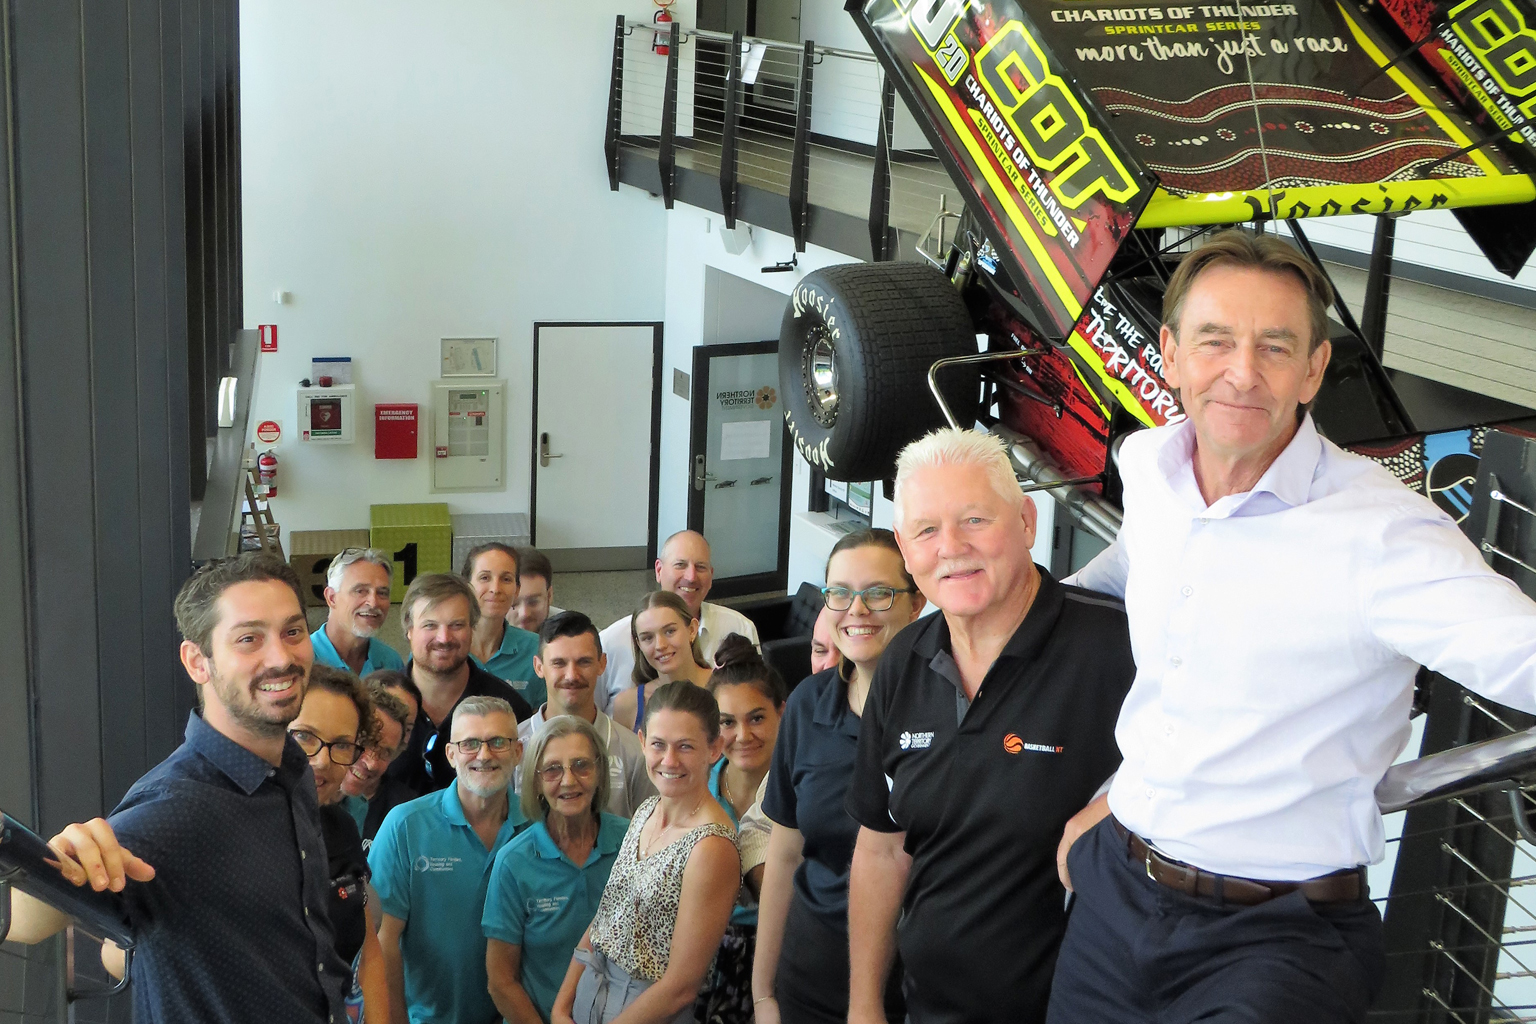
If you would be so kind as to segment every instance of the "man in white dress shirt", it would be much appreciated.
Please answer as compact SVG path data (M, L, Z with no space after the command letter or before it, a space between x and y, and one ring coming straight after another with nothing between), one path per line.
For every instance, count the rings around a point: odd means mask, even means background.
M710 544L696 531L684 530L670 536L663 545L654 566L659 588L677 594L700 620L699 645L706 659L712 661L719 643L730 633L739 633L758 645L759 640L755 625L745 616L729 608L705 601L713 582ZM634 652L630 625L632 616L625 616L601 631L601 643L608 662L597 685L597 702L604 711L609 710L614 696L622 689L633 686Z
M1364 867L1383 857L1383 826L1372 790L1407 742L1413 681L1421 663L1502 704L1536 712L1536 607L1510 581L1490 571L1451 519L1380 467L1321 438L1305 408L1317 395L1330 354L1326 315L1332 291L1324 275L1279 238L1228 230L1185 259L1167 287L1161 343L1166 379L1180 391L1188 420L1128 437L1121 451L1125 520L1117 541L1069 582L1125 598L1137 673L1115 730L1124 758L1109 793L1070 828L1058 860L1076 895L1054 982L1049 1022L1361 1021L1382 981L1381 916L1368 898Z

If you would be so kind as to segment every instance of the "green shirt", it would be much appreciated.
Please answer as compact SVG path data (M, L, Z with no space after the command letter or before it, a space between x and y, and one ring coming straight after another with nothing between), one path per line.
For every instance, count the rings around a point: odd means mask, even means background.
M394 649L376 638L370 638L368 642L368 657L358 675L362 678L374 671L384 669L404 671L404 663L401 657ZM339 654L325 632L323 625L311 634L315 661L347 672L352 671Z
M476 658L475 663L493 675L505 681L535 709L546 701L546 684L534 672L533 659L539 648L538 634L507 624L502 641L497 653L483 664Z
M733 805L721 794L721 779L728 762L728 758L722 757L713 765L709 778L708 787L711 794L726 812L739 833L740 821ZM755 901L745 902L751 899L749 891L744 884L740 891L737 904L733 910L730 920L732 924L744 925L756 927L758 919L758 909Z
M484 936L521 947L521 984L547 1022L575 948L593 918L630 822L614 814L602 813L596 842L584 865L578 866L560 851L543 822L535 823L505 846L496 856L482 918Z
M344 794L341 802L346 811L350 814L357 826L360 837L364 831L369 806L369 801L361 797Z
M406 923L400 941L408 1015L412 1024L492 1024L500 1018L488 991L484 935L473 924L482 911L494 857L510 841L523 819L515 799L509 800L509 815L489 851L466 820L456 784L396 807L388 814L369 851L369 866L383 912Z

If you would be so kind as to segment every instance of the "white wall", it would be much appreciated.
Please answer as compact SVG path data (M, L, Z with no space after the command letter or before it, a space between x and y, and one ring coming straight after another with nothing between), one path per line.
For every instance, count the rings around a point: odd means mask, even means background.
M601 150L615 14L622 8L647 17L651 4L635 0L560 5L558 34L545 32L532 4L505 0L446 0L428 5L407 0L250 0L241 9L245 310L247 324L278 323L280 352L265 356L252 414L282 422L280 494L273 507L284 530L366 527L369 503L446 500L454 513L528 510L532 322L536 320L656 320L662 317L667 221L660 202L630 188L609 193ZM499 493L431 494L426 429L419 459L385 463L373 459L372 405L376 402L421 402L425 429L427 381L437 376L441 335L488 334L500 337L499 372L508 382L508 487ZM360 396L356 444L324 447L296 441L295 387L314 355L351 355ZM275 289L292 292L291 305L273 304Z
M1536 261L1529 263L1514 280L1495 270L1449 210L1419 211L1397 219L1395 227L1394 261L1410 263L1480 279L1536 289ZM1303 220L1303 228L1311 241L1369 253L1372 249L1377 218L1367 216L1332 217Z
M678 203L668 216L666 239L666 278L664 379L670 383L674 367L691 374L692 348L706 341L761 340L756 325L762 314L755 307L749 314L754 326L741 338L730 335L730 309L722 307L707 313L706 282L710 268L767 287L787 298L794 285L805 275L824 266L853 262L854 258L812 245L800 257L797 271L763 274L760 268L792 257L793 240L754 226L752 245L736 257L726 252L720 239L721 216ZM689 403L673 394L668 386L663 397L660 497L658 517L659 537L686 527L688 482ZM797 488L793 508L804 508L803 493ZM717 288L721 294L729 294L729 288Z

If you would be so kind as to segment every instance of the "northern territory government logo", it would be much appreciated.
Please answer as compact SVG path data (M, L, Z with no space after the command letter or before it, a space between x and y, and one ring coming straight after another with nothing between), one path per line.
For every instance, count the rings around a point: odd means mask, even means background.
M899 747L904 750L922 750L930 747L934 737L933 731L903 732L899 736Z

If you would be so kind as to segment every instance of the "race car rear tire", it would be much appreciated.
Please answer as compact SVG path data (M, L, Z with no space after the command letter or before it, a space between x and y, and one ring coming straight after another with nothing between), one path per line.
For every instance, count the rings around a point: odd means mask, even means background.
M896 456L906 444L947 423L928 387L927 370L940 358L977 353L976 330L959 292L943 273L921 263L844 264L812 273L796 285L782 322L779 351L780 385L790 432L800 453L832 480L860 482L892 477ZM940 371L939 385L958 421L967 427L976 421L980 377L973 367L959 366Z

